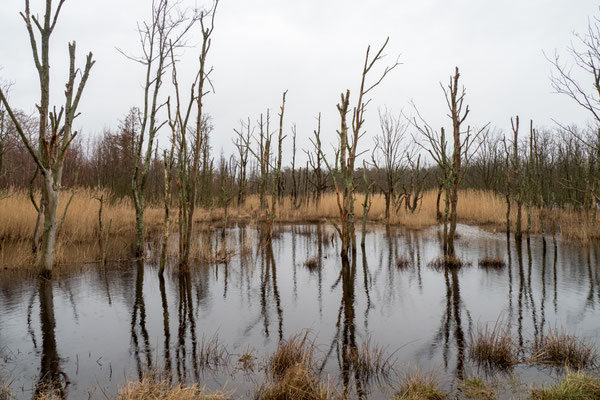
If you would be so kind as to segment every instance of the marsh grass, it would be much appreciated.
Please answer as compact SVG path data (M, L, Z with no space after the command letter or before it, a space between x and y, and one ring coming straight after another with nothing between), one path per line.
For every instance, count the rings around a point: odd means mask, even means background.
M354 370L361 381L367 383L373 380L379 382L388 380L394 371L395 361L393 358L393 353L389 353L386 347L381 347L377 345L372 345L369 338L356 349L350 351L350 357Z
M411 267L412 266L412 262L408 257L400 255L396 260L396 265L398 269L407 269Z
M255 365L257 358L254 354L253 350L248 349L242 354L238 357L238 363L240 367L243 371L252 372L254 371Z
M58 246L63 248L58 256L60 263L75 263L95 260L98 256L98 203L93 196L97 196L100 191L81 188L77 188L58 238ZM23 266L35 264L29 257L36 213L25 190L9 189L7 198L0 200L0 265ZM463 190L459 192L458 218L461 223L475 224L487 227L495 231L504 229L506 217L504 200L490 192L471 190ZM368 217L370 223L386 223L413 229L421 229L437 225L436 214L436 190L424 193L421 207L414 214L403 210L392 214L388 221L385 217L385 201L382 195L375 195ZM284 198L275 217L275 223L305 223L335 221L339 216L335 193L326 193L318 204L310 203L296 208L290 198ZM130 198L115 199L106 190L105 197L112 200L106 202L103 213L106 221L113 220L109 245L124 246L130 253L135 235L135 212ZM559 232L563 239L588 242L600 238L600 213L594 216L575 210L557 210L556 215ZM242 205L228 208L228 222L233 223L261 222L256 216L259 211L259 196L252 195ZM193 216L198 233L206 226L213 228L224 220L225 212L222 208L198 208ZM150 238L161 232L164 212L161 204L149 204L145 212L144 221L147 234ZM532 233L540 233L539 218L540 210L532 209ZM62 194L58 210L61 216L69 197L68 192ZM8 252L6 245L19 245ZM357 209L356 219L360 220L362 211ZM178 225L174 222L171 229L175 234ZM79 251L72 251L77 247Z
M319 268L320 264L320 260L318 256L315 256L308 259L304 262L304 266L311 272L316 272Z
M297 364L285 370L283 375L271 381L264 383L257 391L255 395L255 399L266 400L329 400L341 397L330 383L321 381L315 374L313 370L306 365L302 364Z
M144 377L140 382L130 382L118 393L117 400L211 400L224 400L233 398L233 392L217 391L219 392L209 392L195 384L191 386L172 385L166 380L161 380L151 375Z
M600 399L600 378L586 374L585 372L580 371L576 372L568 372L562 381L550 387L538 389L534 387L531 391L531 397L536 400L595 400Z
M499 269L503 268L507 265L506 264L503 259L502 259L498 257L484 257L478 261L479 268Z
M298 334L291 336L288 340L281 342L273 354L269 359L267 363L267 368L270 374L275 378L280 378L284 376L288 370L297 365L302 365L305 369L310 370L313 368L313 357L315 350L315 346L313 341L309 339L309 331L302 334Z
M497 397L495 393L485 381L478 377L471 377L463 380L460 384L459 388L463 395L466 399L479 400L496 400Z
M490 330L489 323L478 327L476 332L470 331L469 357L473 360L480 366L490 370L499 369L508 369L517 362L516 349L511 333L510 325L502 322L499 319Z
M542 336L537 345L534 345L530 362L559 366L563 366L579 368L587 368L596 366L598 363L598 355L594 346L589 344L584 340L555 329L550 329L547 333Z
M199 366L204 369L216 369L229 366L231 364L232 356L226 347L220 343L218 336L216 334L207 340L203 335L200 345L198 359Z
M2 382L1 384L0 382L0 400L11 400L16 399L16 398L10 389L10 385L7 383Z
M454 255L444 255L438 257L431 261L428 265L431 268L436 270L453 269L458 269L470 266L471 264L462 260Z
M393 399L396 400L444 400L448 398L448 394L441 389L439 381L435 374L433 372L427 373L423 373L418 370L414 370L406 373L400 386Z

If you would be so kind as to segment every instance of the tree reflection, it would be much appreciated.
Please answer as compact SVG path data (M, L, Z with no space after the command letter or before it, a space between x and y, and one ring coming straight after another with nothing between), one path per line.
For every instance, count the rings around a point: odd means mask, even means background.
M60 358L58 354L55 332L56 327L56 323L54 311L54 303L52 282L44 278L39 278L38 287L40 306L40 319L42 338L42 353L40 370L40 374L36 388L34 397L38 397L45 393L49 393L62 399L66 396L65 389L68 383L67 377L60 367Z
M136 364L139 379L142 379L144 372L152 368L151 349L148 332L146 326L146 312L143 292L144 280L144 264L141 259L136 262L136 276L134 302L131 317L131 338L133 349L133 354ZM143 365L142 356L145 356L145 366ZM141 334L142 343L140 347L140 341L139 334Z

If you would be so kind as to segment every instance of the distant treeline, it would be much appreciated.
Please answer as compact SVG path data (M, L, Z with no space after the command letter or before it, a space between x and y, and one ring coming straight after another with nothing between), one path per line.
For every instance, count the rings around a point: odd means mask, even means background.
M594 194L599 192L600 174L600 132L574 127L558 127L551 129L534 129L518 141L518 155L520 167L519 183L513 182L513 138L507 139L501 131L493 130L483 139L477 152L467 165L461 188L485 189L504 196L515 184L523 187L525 194L535 200L535 206L551 206L596 209L598 201ZM136 112L133 108L116 129L105 131L93 140L77 138L70 147L66 157L63 179L63 188L76 186L107 189L116 199L132 195L131 178L135 160L134 145L139 130L134 117ZM261 181L260 165L254 160L248 158L244 178L239 154L228 157L214 154L207 139L202 154L198 204L205 207L222 206L224 201L232 205L242 202L246 196L259 193ZM378 147L375 141L365 155L368 181L372 192L385 194L389 189L386 181L388 172L393 174L392 204L399 204L415 195L440 186L442 177L438 167L423 161L429 157L424 153L418 166L416 161L419 148L413 145L406 154L399 157L393 171L388 171L377 163ZM324 163L319 164L316 149L294 149L309 155L306 163L283 166L281 174L281 195L293 197L300 203L317 201L323 193L333 191L333 183ZM9 121L0 155L0 187L11 187L27 190L32 186L35 191L39 188L39 179L34 162ZM147 196L151 203L158 204L164 196L164 176L163 155L158 150L153 153L148 175ZM36 118L20 113L20 117L33 138L37 130ZM360 193L366 190L361 167L357 168L356 184ZM411 136L407 125L405 134L401 139L406 142ZM205 137L209 138L212 128L208 127Z

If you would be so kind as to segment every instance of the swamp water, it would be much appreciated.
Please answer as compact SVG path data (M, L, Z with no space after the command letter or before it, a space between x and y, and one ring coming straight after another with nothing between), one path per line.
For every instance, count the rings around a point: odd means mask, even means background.
M562 329L593 344L600 345L600 250L596 247L558 242L556 257L550 238L545 256L540 236L523 241L520 250L512 238L507 245L506 236L463 225L459 226L456 254L470 264L454 272L429 266L441 253L438 228L417 232L376 226L367 234L365 254L359 250L355 261L342 268L337 241L330 227L315 225L280 226L270 246L260 247L256 229L241 226L226 231L227 248L236 251L227 264L198 264L186 275L167 270L161 280L152 262L86 267L58 273L51 282L41 283L0 272L0 377L20 399L30 398L41 385L55 385L70 399L100 399L114 395L126 380L135 380L151 368L168 373L174 382L197 383L210 389L232 389L235 397L250 398L264 378L264 361L282 340L307 330L316 345L323 377L356 397L357 391L375 399L391 397L404 372L417 368L421 371L434 370L446 390L454 390L460 377L479 376L507 381L498 391L506 399L519 390L515 380L503 373L489 375L468 358L469 334L486 323L492 326L500 319L510 324L514 339L523 349L550 329ZM358 383L346 364L344 351L368 343L384 350L396 366L388 378ZM561 372L547 367L518 365L511 372L526 390L532 381L541 384L554 381ZM216 336L229 362L217 368L207 368L203 355ZM485 257L498 257L507 263L502 269L479 268L478 261ZM239 357L248 352L256 357L253 370L242 368ZM220 231L210 236L202 235L201 243L220 246ZM408 261L400 268L398 260Z

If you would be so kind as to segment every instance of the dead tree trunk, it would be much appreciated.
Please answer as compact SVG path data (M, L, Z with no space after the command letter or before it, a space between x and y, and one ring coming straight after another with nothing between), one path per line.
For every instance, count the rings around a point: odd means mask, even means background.
M65 0L61 0L53 12L52 0L46 0L44 20L40 22L31 14L29 0L26 0L25 12L21 13L27 27L34 60L40 82L41 98L38 108L39 116L39 126L38 147L37 152L28 139L20 122L12 110L4 93L0 87L0 100L4 105L19 135L40 171L42 179L42 198L40 206L43 210L44 217L42 239L42 249L40 267L40 275L50 276L54 261L57 233L57 208L60 196L65 155L77 133L72 131L73 122L77 115L77 109L91 70L95 62L91 53L87 56L86 63L78 86L76 87L77 70L75 66L76 60L76 42L69 43L69 75L65 92L65 105L58 111L50 112L50 40ZM39 41L34 31L34 25L39 32Z

